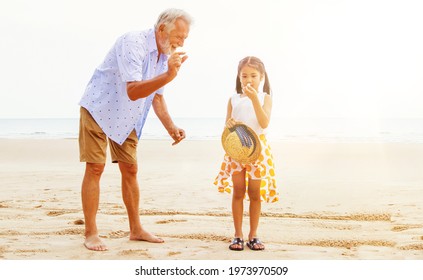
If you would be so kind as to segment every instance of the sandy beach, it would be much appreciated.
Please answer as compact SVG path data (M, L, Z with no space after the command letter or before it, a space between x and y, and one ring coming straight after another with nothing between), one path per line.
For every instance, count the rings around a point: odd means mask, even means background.
M97 219L100 233L109 248L107 252L92 252L83 247L84 224L80 198L80 188L84 167L79 161L77 139L48 140L0 139L0 260L109 260L126 259L171 260L279 259L294 260L412 260L423 260L423 144L332 143L303 143L271 142L275 158L277 179L282 201L274 204L263 204L258 235L266 245L266 251L254 252L247 248L241 252L228 251L228 245L233 233L229 194L219 194L212 183L218 171L223 154L219 141L186 141L172 147L170 141L141 140L139 147L141 201L140 206L141 220L146 229L165 239L165 244L128 241L128 222L120 191L120 176L117 165L108 162L102 179L100 208ZM248 215L244 221L244 233L248 234Z

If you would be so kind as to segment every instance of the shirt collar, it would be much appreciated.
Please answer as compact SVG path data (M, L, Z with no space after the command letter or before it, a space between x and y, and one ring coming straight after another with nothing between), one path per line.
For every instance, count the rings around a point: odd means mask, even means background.
M155 35L154 28L153 28L148 31L147 40L147 45L150 52L157 52L158 50L157 46L156 41Z
M148 48L150 52L151 53L155 52L158 53L158 49L156 41L155 32L155 28L153 28L148 31L147 40L147 42ZM166 61L167 61L168 55L164 54L161 55L164 56L165 60Z

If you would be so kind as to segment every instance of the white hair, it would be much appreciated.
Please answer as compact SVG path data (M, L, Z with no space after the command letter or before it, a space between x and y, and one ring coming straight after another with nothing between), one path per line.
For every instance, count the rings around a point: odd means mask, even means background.
M176 20L176 19L180 18L187 22L189 26L190 25L191 25L193 21L193 18L186 12L184 10L171 8L164 11L160 14L155 25L155 30L158 30L159 26L163 24L165 25L168 32L174 28L174 24Z

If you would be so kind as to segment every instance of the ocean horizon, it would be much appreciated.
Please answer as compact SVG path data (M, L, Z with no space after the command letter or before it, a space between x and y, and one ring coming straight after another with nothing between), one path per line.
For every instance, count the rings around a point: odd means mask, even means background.
M423 118L381 119L324 118L274 118L268 129L268 136L269 140L296 142L347 142L404 143L423 143ZM16 118L14 119L0 119L0 138L7 139L78 139L79 118ZM173 118L175 124L184 129L188 140L219 140L225 123L223 118ZM158 118L150 117L145 124L141 140L160 140L169 139L169 136Z

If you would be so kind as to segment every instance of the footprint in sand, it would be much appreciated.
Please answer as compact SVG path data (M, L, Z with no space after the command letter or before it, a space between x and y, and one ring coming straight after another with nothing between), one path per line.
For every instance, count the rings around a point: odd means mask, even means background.
M191 239L199 240L203 240L211 241L209 240L216 241L220 241L229 242L231 239L226 236L221 236L213 234L201 233L197 233L199 234L194 234L174 235L167 235L167 237L177 238L182 239L186 239L193 240Z
M404 250L423 250L423 244L410 244L412 245L408 245L399 247L399 249Z
M110 238L114 239L123 238L129 236L129 232L125 231L119 230L118 231L110 232L108 236Z
M21 235L23 234L19 232L14 230L8 230L0 232L0 236L14 236Z
M130 256L134 255L139 256L144 256L150 258L150 255L148 254L148 250L144 249L131 249L127 250L123 250L118 253L119 255L124 256Z
M168 255L169 257L182 254L181 252L172 252L172 251L168 253Z
M290 243L290 245L307 246L331 247L338 247L350 249L355 247L364 246L390 247L394 247L396 244L393 242L381 240L312 240L314 241L302 242Z
M66 213L65 211L59 211L55 210L57 211L49 211L47 214L47 216L58 216L62 215Z
M4 246L0 246L0 256L6 252L6 247Z
M18 250L15 250L14 253L47 253L48 251L44 249L22 249Z
M67 229L55 232L55 235L83 235L84 233L84 229L78 228L69 228L71 229Z
M187 222L187 220L177 220L172 219L168 220L165 220L157 221L156 224L165 224L172 223L183 222Z
M339 230L353 230L354 228L358 228L357 226L345 225L338 224L324 223L316 223L312 225L320 228L330 229Z
M392 228L391 231L397 232L404 231L409 229L420 228L423 226L421 225L414 225L410 224L408 225L397 225Z

